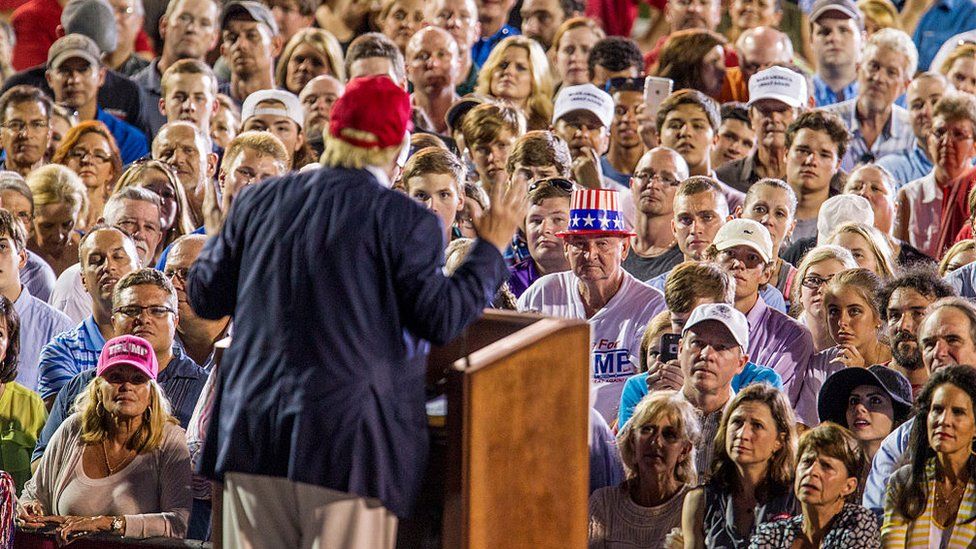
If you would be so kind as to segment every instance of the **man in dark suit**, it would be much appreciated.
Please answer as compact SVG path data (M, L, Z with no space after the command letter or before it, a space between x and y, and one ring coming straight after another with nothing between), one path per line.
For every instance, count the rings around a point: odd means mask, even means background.
M324 547L393 547L397 517L407 516L419 489L428 454L424 397L425 357L409 342L420 338L440 344L453 338L482 311L508 273L501 255L525 214L524 188L497 189L491 208L475 223L479 236L464 264L449 278L443 274L442 230L436 217L403 194L388 189L405 137L411 109L408 95L385 76L355 78L333 108L323 162L328 168L284 177L245 188L235 199L219 233L208 242L187 278L190 305L203 318L234 317L233 342L221 361L212 419L201 461L201 472L224 483L224 546L307 547L314 540Z

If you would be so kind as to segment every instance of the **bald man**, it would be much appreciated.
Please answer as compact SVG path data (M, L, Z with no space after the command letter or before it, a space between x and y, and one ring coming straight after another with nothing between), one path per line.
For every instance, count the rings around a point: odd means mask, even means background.
M299 97L305 116L303 130L307 141L316 153L316 157L322 154L324 144L323 135L327 131L333 105L343 95L345 87L343 83L331 75L321 75L310 80L300 92Z
M752 75L759 71L775 65L787 66L793 63L794 52L791 40L786 34L774 28L761 26L743 31L736 43L736 48L740 61L739 66L727 69L726 76L720 98L721 103L732 101L743 102L749 102L748 82Z
M439 27L428 26L415 33L408 43L406 50L406 70L408 79L413 86L412 102L414 106L426 114L433 126L432 130L441 135L447 135L449 131L445 115L457 98L455 88L459 67L459 51L456 41L449 32Z

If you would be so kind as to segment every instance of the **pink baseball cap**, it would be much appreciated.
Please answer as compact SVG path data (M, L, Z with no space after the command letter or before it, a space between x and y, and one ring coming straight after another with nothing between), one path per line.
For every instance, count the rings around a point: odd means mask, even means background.
M141 337L130 335L123 335L109 340L105 344L99 357L96 372L97 376L103 376L105 372L122 365L129 365L144 373L153 380L157 379L158 367L156 355L150 343Z

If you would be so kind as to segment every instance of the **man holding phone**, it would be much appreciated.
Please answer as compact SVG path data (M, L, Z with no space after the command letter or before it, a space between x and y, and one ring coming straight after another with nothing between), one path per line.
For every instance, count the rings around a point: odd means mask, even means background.
M735 285L733 277L716 264L707 262L686 262L676 266L668 278L665 288L665 301L670 312L671 332L662 336L660 345L652 350L659 353L656 359L647 356L647 371L628 378L622 393L617 425L622 425L630 418L637 403L650 392L658 390L680 390L685 382L678 359L677 348L680 334L693 310L699 305L715 303L733 304ZM752 383L763 382L782 389L782 381L779 375L770 368L750 362L746 363L743 371L733 377L731 387L735 392Z

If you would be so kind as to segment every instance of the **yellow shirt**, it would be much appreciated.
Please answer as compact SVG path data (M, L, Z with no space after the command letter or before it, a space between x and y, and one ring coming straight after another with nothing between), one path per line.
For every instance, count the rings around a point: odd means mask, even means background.
M6 471L13 477L19 494L27 480L31 477L30 460L37 438L46 421L47 413L42 400L38 394L15 382L6 383L0 398L0 470Z

